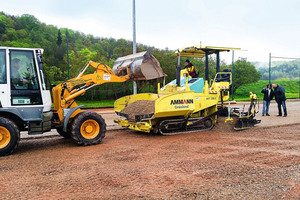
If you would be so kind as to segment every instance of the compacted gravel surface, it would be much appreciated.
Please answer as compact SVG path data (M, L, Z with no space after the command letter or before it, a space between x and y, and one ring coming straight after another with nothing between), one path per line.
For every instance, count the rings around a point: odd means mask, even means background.
M19 148L13 155L0 158L0 199L300 199L300 125L291 125L273 128L256 128L238 132L212 131L169 136L163 136L127 130L120 130L108 131L101 145L85 147L77 146L72 140L68 140L55 136L43 138L29 138L21 140Z
M300 199L300 101L288 102L288 117L276 117L277 108L275 103L271 103L269 117L262 117L260 113L256 116L263 121L254 128L243 131L232 131L229 124L220 118L216 126L211 131L189 133L180 135L164 136L142 133L130 130L119 130L119 126L113 123L113 119L117 117L112 109L96 110L105 120L109 130L100 145L84 147L77 146L73 140L62 139L55 130L42 136L28 136L22 132L19 148L12 155L5 157L0 157L0 199L122 199L254 199ZM242 103L233 106L243 106Z

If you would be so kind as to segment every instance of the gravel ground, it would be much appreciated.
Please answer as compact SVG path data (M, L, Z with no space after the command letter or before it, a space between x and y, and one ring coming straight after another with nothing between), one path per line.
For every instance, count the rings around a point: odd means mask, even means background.
M215 129L205 132L168 136L152 135L129 130L116 130L110 124L114 115L108 112L102 115L111 128L100 145L84 147L77 146L72 140L67 140L55 135L36 138L23 138L17 150L13 155L0 158L0 199L300 199L300 141L299 104L299 100L295 103L288 101L289 114L287 118L276 117L276 110L272 109L269 117L257 116L263 120L261 124L255 128L244 131L219 131ZM289 123L281 124L284 119Z

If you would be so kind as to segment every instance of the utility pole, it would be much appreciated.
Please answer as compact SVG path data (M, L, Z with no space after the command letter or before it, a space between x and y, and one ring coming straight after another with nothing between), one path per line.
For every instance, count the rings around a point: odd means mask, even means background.
M67 62L68 76L68 81L70 79L69 72L69 50L68 49L69 49L68 45L69 47L68 42L68 38L67 40Z
M271 53L269 53L269 84L271 84Z
M136 52L136 29L135 14L135 0L133 0L133 54L137 53ZM137 94L137 82L135 81L133 81L133 94Z
M234 99L234 86L233 88L234 84L234 77L233 79L234 75L234 50L232 50L232 73L231 71L232 75L232 86L231 84L232 90L232 102Z

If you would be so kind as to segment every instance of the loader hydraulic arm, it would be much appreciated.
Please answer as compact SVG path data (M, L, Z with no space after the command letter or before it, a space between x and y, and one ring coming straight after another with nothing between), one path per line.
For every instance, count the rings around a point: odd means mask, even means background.
M53 94L54 110L58 115L59 121L63 121L63 108L72 108L77 106L76 102L73 100L77 97L83 94L88 90L95 86L110 82L122 82L126 81L130 79L129 74L129 70L127 75L120 77L114 74L113 70L105 64L93 62L94 61L89 61L81 70L76 77L66 81L58 85L53 88ZM94 68L94 73L91 74L85 73L89 67ZM76 115L76 113L73 114Z

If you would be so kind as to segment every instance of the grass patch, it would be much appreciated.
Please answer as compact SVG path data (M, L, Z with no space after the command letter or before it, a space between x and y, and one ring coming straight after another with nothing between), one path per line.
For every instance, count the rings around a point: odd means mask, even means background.
M115 100L105 100L93 101L79 100L81 101L77 101L75 102L79 105L85 105L84 108L98 108L109 107L113 107L114 105Z
M262 89L266 87L266 85L270 82L263 80L257 81L259 82L244 85L237 89L234 95L234 100L242 101L245 100L249 100L249 92L251 92L255 93L258 97L259 99L263 99L263 94L261 93ZM273 84L273 82L284 87L285 89L287 99L288 98L299 98L299 81L287 81L281 80L283 81L272 81Z

